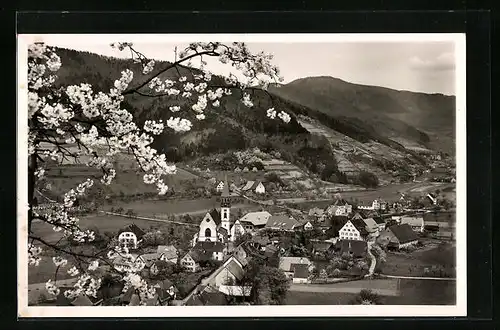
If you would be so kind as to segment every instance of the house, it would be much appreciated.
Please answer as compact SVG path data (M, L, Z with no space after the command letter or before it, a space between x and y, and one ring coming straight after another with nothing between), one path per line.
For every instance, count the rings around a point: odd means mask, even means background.
M241 168L240 167L236 167L234 170L235 173L237 173L241 172Z
M418 243L418 239L417 235L408 224L397 224L389 227L382 232L377 239L377 242L382 245L399 249L405 248L409 246L415 245Z
M160 260L161 260L173 263L177 263L178 259L178 250L172 245L167 246L165 245L159 245L157 248L157 252L160 256Z
M384 230L385 228L386 223L384 219L383 218L379 216L372 217L373 221L374 220L378 227L378 231L380 232Z
M156 290L156 293L159 301L161 305L165 305L166 302L170 300L176 299L176 297L179 291L178 290L169 279L165 279L161 281L160 281L153 286Z
M293 278L294 273L294 269L292 265L300 264L304 264L307 265L309 272L310 270L311 272L314 267L313 263L307 258L305 257L280 257L279 264L278 268L282 270L289 278Z
M151 275L158 275L162 270L166 269L170 266L173 265L171 264L173 263L162 260L155 260L157 261L153 261L153 262L149 269Z
M238 259L233 256L231 256L219 269L216 274L214 279L215 283L215 287L219 287L222 285L233 285L242 279L244 275L243 265L239 261Z
M230 235L230 241L233 242L237 239L236 238L241 236L245 234L245 230L243 226L239 221L240 220L236 220L234 224L232 226L230 230L229 237Z
M271 242L270 240L267 236L263 236L258 235L254 236L253 236L250 243L254 248L258 250L265 251L265 247L272 243Z
M265 192L265 187L262 182L252 181L248 181L241 189L241 190L243 193L254 192L257 194L264 194Z
M387 208L387 204L385 201L377 199L376 199L374 200L373 200L371 205L366 206L360 205L358 205L358 209L365 210L384 210Z
M349 203L342 199L336 199L336 201L331 205L326 208L324 212L326 216L345 216L349 215L352 211L352 207Z
M160 254L156 253L150 253L146 254L143 254L138 257L144 262L146 268L150 268L155 262L160 260Z
M301 223L301 227L297 226L296 228L301 228L302 226L303 230L309 231L314 229L314 228L310 221L305 221L305 223L304 221L302 225Z
M309 271L309 266L306 264L292 264L291 268L293 272L292 282L295 284L305 284L310 282L309 279L310 274Z
M340 255L347 254L354 257L355 258L364 258L366 255L368 251L368 246L366 242L365 241L355 240L339 240L334 248L342 254Z
M121 247L125 247L129 249L137 249L138 243L141 243L142 238L146 233L135 224L131 224L126 227L122 229L118 232L118 241Z
M315 207L311 209L310 209L308 214L310 217L314 217L318 219L322 217L324 213L324 210L320 208L316 207Z
M400 219L399 223L402 224L407 224L416 232L423 232L424 230L424 220L423 216L419 215L415 215L417 216L402 216Z
M146 266L145 260L142 258L132 254L133 255L127 256L123 256L119 255L113 259L113 266L117 271L122 272L128 272L134 270L140 271L141 270Z
M258 229L264 228L267 224L268 220L271 216L270 212L264 211L260 211L262 212L252 212L248 213L240 219L239 220L239 221L246 231L252 231Z
M365 240L369 233L366 228L366 224L364 220L358 219L352 219L347 221L347 222L339 231L339 238L342 240Z
M334 246L333 242L329 241L313 240L311 240L312 248L312 253L315 254L324 254L332 250Z
M371 218L366 218L362 220L365 222L367 232L372 235L377 236L379 232L379 225L375 221L374 219L370 217ZM385 222L384 225L385 227Z
M223 181L220 181L216 187L216 191L218 192L222 192L223 191L224 183Z
M200 266L197 260L198 258L197 253L194 251L190 251L185 254L183 258L181 258L180 263L182 267L191 272L197 272L200 268Z
M291 217L286 215L274 215L270 217L269 218L265 227L266 229L284 231L291 231L295 230L296 227L300 227L300 223L298 221Z
M249 252L246 248L246 244L244 243L242 243L233 250L232 256L234 256L239 262L244 268L248 263L250 256Z

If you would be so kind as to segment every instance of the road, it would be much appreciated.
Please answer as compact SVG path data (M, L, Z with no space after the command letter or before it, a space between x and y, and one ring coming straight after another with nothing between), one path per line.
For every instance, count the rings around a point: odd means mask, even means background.
M404 279L423 280L430 280L449 281L456 281L456 278L438 277L422 277L402 276L390 275L380 274L378 275L385 278L400 279Z
M369 277L373 275L376 265L376 258L371 251L372 246L374 242L372 241L370 241L367 243L368 247L368 253L371 259L371 265L370 263L369 273L364 277Z

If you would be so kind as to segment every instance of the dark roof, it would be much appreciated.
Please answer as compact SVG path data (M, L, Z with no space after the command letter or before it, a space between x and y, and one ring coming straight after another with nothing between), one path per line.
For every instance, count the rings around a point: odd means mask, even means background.
M257 243L262 246L265 246L269 244L270 242L269 237L265 236L253 236L252 239L253 242Z
M226 228L222 227L218 227L217 230L217 232L222 234L224 238L225 241L227 241L228 236L228 232Z
M205 292L205 291L200 294L196 295L196 294L191 296L191 297L186 303L187 306L202 306L206 305L217 306L227 305L227 301L226 297L223 293L219 292Z
M291 267L291 269L294 273L293 277L296 278L308 278L309 276L309 272L308 267L310 267L306 264L292 264Z
M142 238L145 234L145 232L135 224L129 224L128 226L122 229L118 232L118 235L124 232L131 232L135 234L137 238L138 239Z
M399 225L394 225L389 227L389 230L395 235L401 245L402 244L409 242L414 241L418 239L417 235L408 224L401 224Z
M366 254L367 250L367 244L365 241L355 240L339 240L337 243L337 248L341 250L340 251L341 254L346 253L351 253L356 257L362 257Z
M221 223L221 217L220 213L217 209L213 208L209 213L214 222L218 225Z
M208 257L212 259L212 253L217 252L222 252L224 248L224 244L220 242L197 242L195 246L192 248L191 252L195 252L198 256L200 261L203 260L209 260L204 258Z
M341 206L348 205L349 203L343 199L342 198L340 199L336 199L333 205L337 206Z
M332 242L318 241L314 241L312 242L313 250L323 252L328 250L332 247L333 243Z
M382 217L376 216L372 218L374 219L373 220L378 224L385 224L384 218L383 220Z
M279 249L279 248L275 246L270 244L265 247L264 255L269 258L274 256L278 253Z
M366 223L361 219L351 219L350 221L359 232L360 232L361 236L364 236L368 234L367 230L366 229Z

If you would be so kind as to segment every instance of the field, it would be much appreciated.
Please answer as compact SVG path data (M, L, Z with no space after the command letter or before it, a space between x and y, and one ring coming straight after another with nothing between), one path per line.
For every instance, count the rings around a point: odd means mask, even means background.
M402 279L400 281L400 295L392 297L384 297L382 302L386 305L454 305L456 302L456 282L454 281L413 280Z
M454 270L456 262L455 259L456 248L451 243L443 243L429 247L429 243L426 248L409 253L401 253L387 252L387 260L382 267L382 273L388 275L411 276L432 276L425 273L424 269L434 266L443 266L447 274L454 274Z

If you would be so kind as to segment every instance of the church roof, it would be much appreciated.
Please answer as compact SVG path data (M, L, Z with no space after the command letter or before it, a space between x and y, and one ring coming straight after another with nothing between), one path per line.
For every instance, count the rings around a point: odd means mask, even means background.
M220 213L217 209L213 208L209 213L213 221L218 225L221 223L221 217Z

